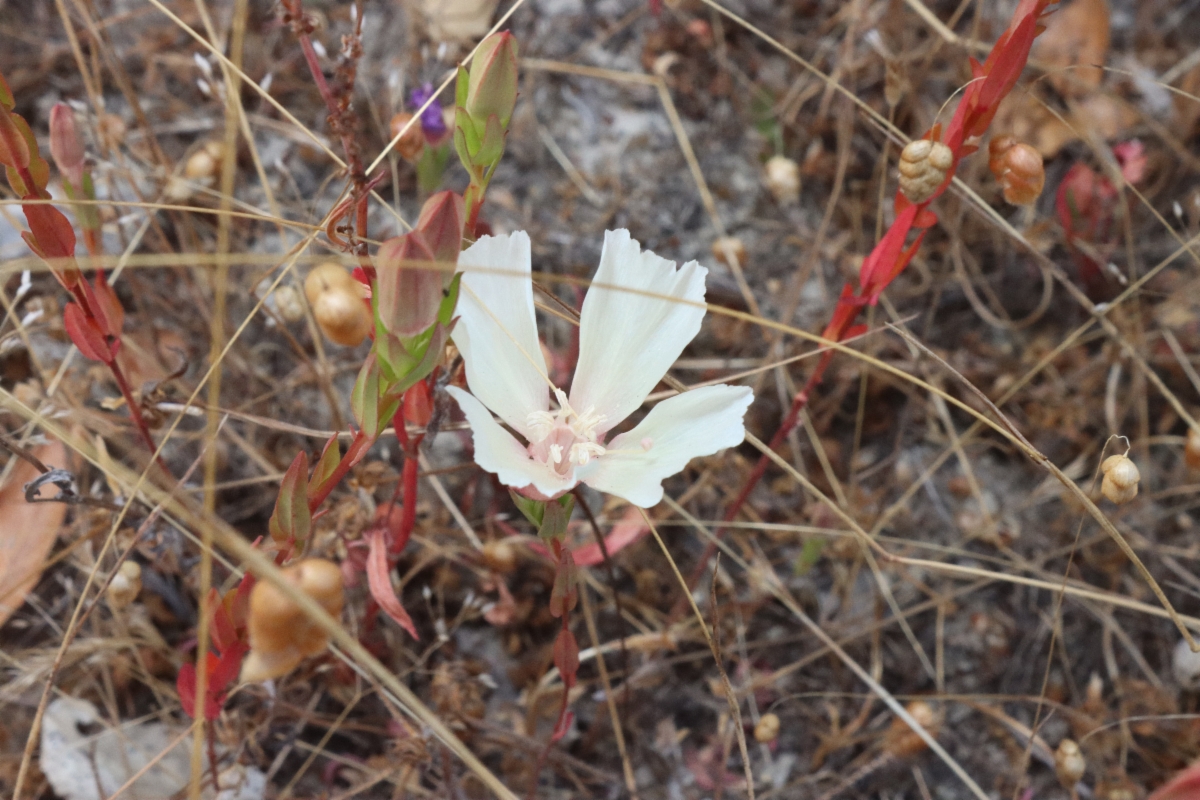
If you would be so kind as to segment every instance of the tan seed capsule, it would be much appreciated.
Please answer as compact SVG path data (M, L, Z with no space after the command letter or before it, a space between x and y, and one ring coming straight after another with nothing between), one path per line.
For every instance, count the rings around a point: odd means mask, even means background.
M517 562L517 553L514 545L504 539L490 541L483 546L483 560L489 568L499 573L506 574L511 572L515 569Z
M1200 431L1195 429L1189 428L1187 435L1184 454L1187 465L1194 469L1200 469Z
M954 162L953 152L945 144L925 139L911 141L901 152L899 163L899 182L901 191L912 203L921 203L929 200L945 180Z
M285 675L305 658L322 652L328 644L328 635L305 615L279 588L265 580L258 580L251 593L247 623L251 650L242 666L241 679L252 683ZM283 569L283 575L288 581L315 600L334 618L340 616L344 601L341 570L337 564L321 558L309 558Z
M739 267L746 265L746 249L742 240L736 237L724 236L715 240L712 246L712 254L717 261L732 267L734 258Z
M792 205L798 203L801 186L800 169L798 164L793 160L781 155L776 155L767 161L765 168L765 179L767 187L775 199L782 205Z
M1106 459L1101 466L1101 470L1104 475L1101 488L1102 494L1112 502L1118 504L1124 504L1135 498L1137 494L1140 474L1134 462L1124 455L1115 455Z
M346 346L355 346L361 343L370 331L373 324L371 313L363 299L363 287L350 273L338 264L328 263L319 265L310 272L305 281L305 294L313 310L317 323L327 338L336 343Z
M1055 770L1059 780L1063 787L1070 790L1077 784L1082 777L1086 769L1086 761L1077 744L1072 739L1063 739L1058 746L1055 753Z
M283 319L288 322L296 322L304 317L304 307L299 290L291 284L287 284L276 289L274 296L276 308Z
M186 179L193 182L208 185L214 182L220 169L224 154L224 145L220 142L210 140L205 142L190 154L185 164L183 174Z
M1001 185L1005 200L1014 205L1026 205L1034 203L1044 189L1045 173L1042 157L1038 151L1029 145L1018 142L1013 136L1003 136L993 139L989 145L989 169Z
M407 160L414 160L420 155L424 147L425 141L423 131L419 121L414 121L414 115L408 112L398 112L391 119L389 124L390 136L394 139L409 122L413 121L395 146L397 153Z
M884 736L883 750L891 756L905 758L913 756L925 750L928 745L908 724L903 718L895 717ZM924 701L917 700L909 703L905 708L913 719L934 738L938 736L942 717L934 708Z
M126 608L135 600L141 589L141 566L135 561L125 561L121 566L110 582L106 592L107 601L110 607L116 610Z
M754 737L757 742L765 744L774 741L779 735L781 724L779 717L773 713L767 713L761 717L754 730Z

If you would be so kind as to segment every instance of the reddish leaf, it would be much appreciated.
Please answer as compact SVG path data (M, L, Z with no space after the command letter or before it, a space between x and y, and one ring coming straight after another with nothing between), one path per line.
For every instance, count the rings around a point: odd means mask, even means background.
M1200 796L1200 762L1196 762L1178 773L1167 783L1157 789L1149 796L1148 800L1197 800Z
M419 639L414 623L393 590L390 579L390 570L387 559L387 550L382 531L374 528L365 534L369 547L366 571L370 593L382 610L415 639Z
M244 656L249 650L248 644L241 642L236 642L233 646L222 652L215 665L210 665L210 671L209 680L212 693L221 701L219 705L223 705L228 689L237 678L239 674Z
M565 687L569 689L575 685L579 666L579 648L575 638L569 629L564 627L560 629L555 641L553 649L554 662L560 673Z
M548 609L553 617L560 617L574 609L577 601L578 593L574 560L570 550L563 547L558 562Z
M431 393L427 383L420 381L412 386L404 393L403 402L403 416L404 420L418 426L423 426L427 424L432 416L433 406Z
M416 227L421 232L438 262L445 262L445 269L456 263L462 247L462 234L465 217L465 202L462 196L450 191L444 191L431 196L423 206Z
M28 142L19 124L24 123L24 119L3 108L0 112L0 163L18 169L27 169L30 163L31 155Z
M78 272L73 263L76 243L76 238L69 220L59 211L51 205L42 204L34 205L23 205L23 210L33 238L37 245L35 251L42 258L48 261L52 270L65 287L70 289L79 278Z
M334 474L341 459L340 448L336 431L325 444L320 458L314 468L312 477L309 483L307 494L310 501L315 497L318 489Z
M104 316L104 321L108 335L118 339L122 333L125 315L123 307L119 299L107 281L103 270L99 270L95 277L94 296L100 311Z
M282 479L274 510L269 523L269 532L275 541L290 541L299 544L305 541L310 534L312 518L307 499L308 477L308 458L306 452L302 451L295 458Z
M877 296L886 286L889 280L884 280L884 276L892 274L892 269L902 250L906 237L914 222L920 206L911 205L900 213L887 232L864 261L860 273L860 285L865 295Z
M84 356L90 359L104 363L110 363L113 359L113 352L104 334L91 318L87 317L77 303L71 302L64 309L64 326L70 338Z
M630 506L622 518L603 540L610 556L614 556L619 552L648 534L650 529L638 508ZM594 566L603 562L603 554L598 543L593 542L572 550L573 561L579 566Z

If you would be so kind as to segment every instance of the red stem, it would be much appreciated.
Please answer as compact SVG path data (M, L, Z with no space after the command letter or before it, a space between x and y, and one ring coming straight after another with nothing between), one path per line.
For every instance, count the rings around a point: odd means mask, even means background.
M163 471L169 476L170 472L158 451L158 448L152 436L148 425L141 412L140 404L135 397L119 364L115 358L111 361L106 363L112 374L124 398L134 424L152 456Z

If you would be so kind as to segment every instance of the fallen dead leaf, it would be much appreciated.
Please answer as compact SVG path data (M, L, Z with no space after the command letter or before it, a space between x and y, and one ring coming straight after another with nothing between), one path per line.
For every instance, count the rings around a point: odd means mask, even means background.
M25 501L23 486L39 476L38 470L22 459L12 472L8 481L0 490L0 626L22 605L27 594L40 577L46 559L57 537L66 513L66 505L62 503L29 503ZM34 455L48 466L63 466L67 455L61 442L55 441L33 450ZM57 491L52 485L41 489L40 497L52 497Z
M1047 29L1036 41L1032 58L1052 72L1047 79L1063 97L1075 97L1085 95L1099 87L1105 75L1100 67L1106 63L1110 42L1110 15L1107 0L1076 0L1050 16Z

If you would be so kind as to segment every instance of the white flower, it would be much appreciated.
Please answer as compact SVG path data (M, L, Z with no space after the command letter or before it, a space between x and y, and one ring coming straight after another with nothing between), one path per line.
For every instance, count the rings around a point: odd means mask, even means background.
M453 340L463 356L470 393L450 387L472 430L477 464L529 496L548 499L562 495L581 481L644 508L657 504L663 495L661 480L682 470L691 459L742 443L745 435L743 417L753 397L750 388L719 385L692 390L657 404L637 426L606 441L607 434L637 409L701 328L706 270L693 261L676 270L675 263L643 251L626 230L607 231L599 268L581 311L579 358L569 395L550 383L536 329L532 289L530 237L525 233L482 238L460 255L458 266L464 273ZM524 445L493 419L492 412L529 443ZM557 408L551 409L551 391Z

